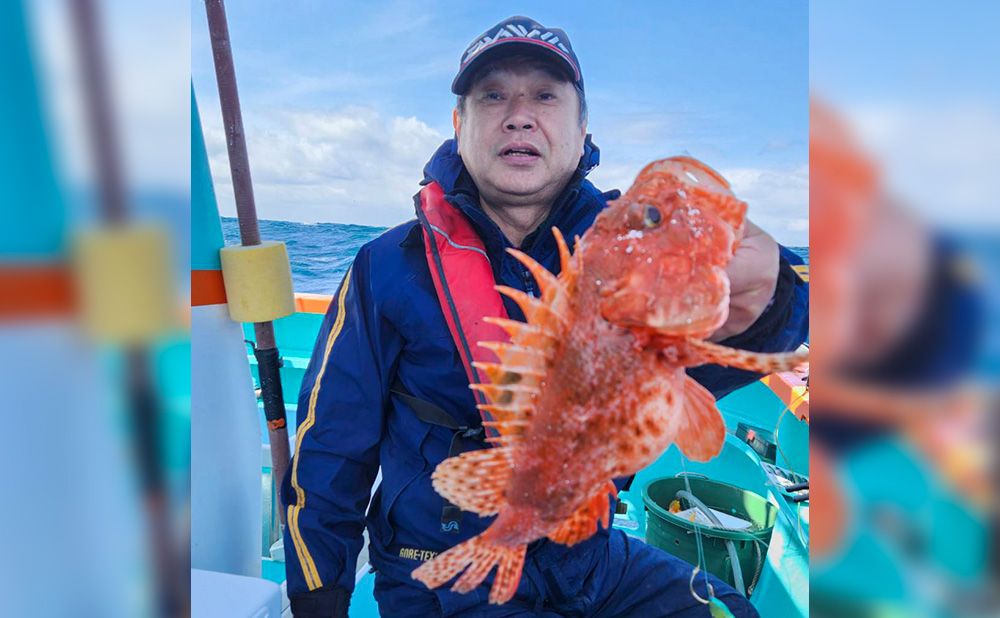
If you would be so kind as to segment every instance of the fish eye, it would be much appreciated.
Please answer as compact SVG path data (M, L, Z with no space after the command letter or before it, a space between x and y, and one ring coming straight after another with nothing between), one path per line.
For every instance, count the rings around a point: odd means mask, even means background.
M647 205L644 212L644 220L643 220L645 227L650 228L655 227L660 224L662 220L662 216L660 212L656 207Z

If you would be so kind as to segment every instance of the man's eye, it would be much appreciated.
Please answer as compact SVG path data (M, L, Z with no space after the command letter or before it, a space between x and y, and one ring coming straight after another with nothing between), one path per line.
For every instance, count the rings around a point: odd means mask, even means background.
M502 99L502 95L498 92L492 91L491 92L487 92L482 96L483 100L490 101L498 101Z
M541 93L540 93L538 98L541 100L554 100L556 97L553 93L545 92Z

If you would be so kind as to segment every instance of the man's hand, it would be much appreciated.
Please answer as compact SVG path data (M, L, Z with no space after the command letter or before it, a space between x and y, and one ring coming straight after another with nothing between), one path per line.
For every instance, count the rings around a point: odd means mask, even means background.
M779 269L779 252L777 243L771 236L747 219L743 237L739 242L734 256L726 269L730 280L730 305L729 316L725 324L711 336L710 341L719 341L743 332L753 324L763 313L774 295Z

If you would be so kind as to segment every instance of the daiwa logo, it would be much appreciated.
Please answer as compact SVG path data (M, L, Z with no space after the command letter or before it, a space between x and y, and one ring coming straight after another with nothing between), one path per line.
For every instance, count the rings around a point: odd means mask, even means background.
M492 36L488 35L475 42L467 51L463 59L463 64L467 63L471 58L485 48L502 39L515 37L541 40L557 47L568 55L570 51L560 40L559 36L552 32L535 29L530 30L518 24L508 24L495 32Z
M456 521L449 521L447 522L442 522L441 527L441 531L446 533L451 532L459 532L459 523Z

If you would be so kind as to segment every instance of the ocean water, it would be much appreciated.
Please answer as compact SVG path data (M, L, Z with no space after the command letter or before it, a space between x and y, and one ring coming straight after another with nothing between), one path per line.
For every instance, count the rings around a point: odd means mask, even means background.
M259 224L261 238L285 242L291 264L295 291L331 295L335 293L343 277L361 246L383 233L387 228L335 223L322 223L308 224L283 221L261 220ZM226 245L240 244L237 219L222 216L222 228Z
M291 264L295 291L331 295L335 293L343 277L361 246L380 235L388 228L332 223L303 224L295 222L260 220L260 231L262 239L285 241ZM239 233L237 219L222 216L222 226L226 245L239 244ZM794 251L808 261L808 249L804 247L792 247Z

